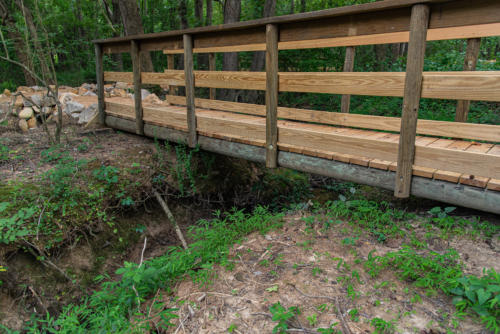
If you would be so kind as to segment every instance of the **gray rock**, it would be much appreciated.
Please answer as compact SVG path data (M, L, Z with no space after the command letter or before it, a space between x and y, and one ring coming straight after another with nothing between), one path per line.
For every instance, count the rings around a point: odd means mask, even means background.
M82 96L97 96L97 94L95 94L95 93L91 91L89 91L85 92Z
M82 104L75 101L69 100L64 106L63 112L75 118L79 117L79 115L78 114L82 112L85 108L86 107Z
M81 124L88 123L93 117L97 112L97 107L98 107L97 103L94 103L84 110L79 114L78 124Z
M22 109L18 116L19 118L24 119L29 119L33 117L34 113L33 109L30 107L24 107L26 108Z
M39 94L35 94L31 96L31 99L36 106L41 106L42 104L42 98Z
M147 90L145 89L141 89L141 95L142 99L145 99L148 95L152 94Z

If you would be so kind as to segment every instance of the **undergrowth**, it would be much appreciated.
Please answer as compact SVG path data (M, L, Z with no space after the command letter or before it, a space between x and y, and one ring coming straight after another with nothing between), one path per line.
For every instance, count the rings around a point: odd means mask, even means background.
M169 327L172 319L176 317L175 309L166 308L159 297L152 304L144 305L147 299L160 289L168 291L177 280L188 276L200 284L210 283L213 275L212 267L217 264L229 267L233 264L228 259L228 253L231 246L253 231L264 232L281 226L283 214L271 214L266 208L258 207L250 214L235 210L224 215L217 211L214 220L202 220L190 229L189 237L192 241L187 251L174 246L164 255L144 262L140 265L127 262L116 272L122 277L117 281L109 280L101 284L101 288L80 303L67 306L58 317L33 318L24 331L31 333L131 333L149 331L152 327L152 319L160 317L162 321L156 326ZM99 276L97 280L105 280L107 276Z

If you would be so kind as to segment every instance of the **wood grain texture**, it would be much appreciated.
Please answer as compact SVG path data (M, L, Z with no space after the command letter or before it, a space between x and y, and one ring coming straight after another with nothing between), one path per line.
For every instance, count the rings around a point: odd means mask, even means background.
M215 53L209 53L208 57L209 65L209 71L216 71L216 60ZM215 100L216 96L216 89L214 88L210 88L209 91L209 99L214 100Z
M184 48L184 69L185 81L186 103L187 114L188 138L188 146L192 148L196 147L197 141L197 122L195 112L195 105L194 101L195 97L195 79L194 75L193 48L193 43L192 36L188 34L183 34Z
M167 66L168 70L175 70L175 60L174 55L167 55ZM177 90L175 86L170 84L169 85L169 95L175 95Z
M392 32L377 34L351 36L305 40L283 42L282 40L278 44L278 50L306 49L334 47L343 47L382 44L401 43L407 43L409 40L409 31L402 31L400 32ZM429 29L427 36L427 41L433 41L472 38L491 37L500 35L500 23L490 23L488 24L480 24L465 26ZM193 53L232 52L265 51L265 43L258 43L254 44L246 44L217 47L194 48ZM171 49L162 51L166 54L183 54L183 49Z
M277 116L279 83L278 72L278 27L275 25L266 25L266 89L265 93L266 115L266 167L271 168L277 168L277 159L278 149L277 145L278 139L278 135Z
M103 51L101 46L97 44L95 46L96 68L97 96L98 94L98 111L97 109L99 119L99 123L103 126L105 125L105 113L104 108L105 110L104 99L104 82L103 59Z
M134 99L135 116L136 124L136 134L140 135L144 135L144 126L142 105L141 80L141 55L140 44L135 40L131 40L131 54L133 70Z
M354 68L355 48L354 46L349 46L347 47L346 47L344 63L343 71L346 72L352 72ZM350 95L348 94L343 94L341 100L341 112L344 113L349 113L350 105Z
M104 74L104 81L107 82L120 82L133 83L133 72L115 72L105 71Z
M464 61L464 71L475 71L477 63L479 54L481 39L479 38L472 38L467 40L467 44L466 53ZM459 100L457 103L455 118L455 122L467 122L468 114L470 106L470 100Z
M278 118L307 122L318 123L351 127L389 131L399 132L401 125L401 119L397 117L391 117L341 113L282 107L278 107ZM424 135L481 140L493 142L500 142L500 126L496 125L492 125L471 123L460 123L444 121L436 121L419 119L417 123L417 133ZM265 106L261 105L195 98L195 104L197 107L255 115L260 116L265 116ZM185 97L175 96L167 96L167 101L173 104L186 105ZM423 136L421 140L434 141L438 139ZM386 136L385 132L379 135Z
M422 92L423 67L425 54L427 29L429 24L429 18L430 10L427 5L419 4L412 7L410 27L410 39L408 48L408 52L402 114L398 153L396 176L394 194L396 197L403 198L409 197L410 193L413 163L415 158L415 143L419 105ZM426 167L426 165L418 164Z

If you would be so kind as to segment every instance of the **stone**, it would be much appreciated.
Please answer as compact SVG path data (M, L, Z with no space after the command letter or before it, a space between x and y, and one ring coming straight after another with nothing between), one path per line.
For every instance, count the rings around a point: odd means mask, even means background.
M104 87L105 92L109 92L113 90L114 88L115 87L111 84L105 84Z
M33 117L28 120L27 121L27 125L29 129L37 128L37 121L35 117Z
M77 96L78 95L70 92L66 92L68 93L64 93L59 96L59 100L60 104L64 105L65 104L73 99L73 97Z
M14 102L14 107L20 109L18 108L22 108L24 105L24 103L22 97L18 96L16 96Z
M6 97L10 97L11 95L11 91L7 89L5 89L3 93Z
M49 106L46 106L42 108L42 113L45 115L51 114L53 110L53 107Z
M19 113L18 117L26 120L32 118L34 114L33 109L30 107L26 107Z
M78 124L81 124L88 123L93 117L97 112L97 107L98 107L97 103L95 103L84 109L79 115Z
M127 92L123 89L119 88L116 88L110 92L110 96L113 97L125 97L127 96Z
M151 94L142 100L143 103L148 104L162 104L162 100L155 94Z
M85 83L81 85L81 88L83 88L87 90L93 90L93 88L94 88L92 84L86 83Z
M39 94L35 94L31 96L31 101L35 104L33 105L40 106L42 105L42 98Z
M91 91L88 91L83 94L81 95L84 96L97 96L97 94L95 94L95 93Z
M83 95L89 91L89 90L83 87L80 87L78 90L78 95Z
M143 101L147 96L151 94L148 90L144 89L141 89L141 97Z
M82 112L85 108L86 107L82 104L78 102L71 100L64 105L64 109L63 110L66 114L76 118L80 116L78 114Z
M124 82L116 82L115 84L115 88L123 89L127 89L128 87L128 83Z
M31 88L26 86L20 86L17 88L17 92L30 93L34 92L34 89Z
M24 119L20 119L18 123L18 125L22 132L26 133L27 131L28 133L28 124L26 120Z

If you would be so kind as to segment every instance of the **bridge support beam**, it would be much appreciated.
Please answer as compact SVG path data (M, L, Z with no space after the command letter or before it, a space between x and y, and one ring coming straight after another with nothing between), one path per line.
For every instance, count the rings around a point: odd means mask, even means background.
M423 70L426 44L427 30L429 23L430 9L428 5L418 4L412 7L410 26L410 32L407 61L402 113L396 179L394 194L396 197L405 198L409 196L411 187L412 171L415 153L415 143L419 105L422 91Z
M184 56L184 62L185 84L186 101L187 113L187 122L189 134L188 139L188 147L194 148L197 144L197 140L195 106L195 82L194 73L193 50L193 41L192 36L188 34L183 34Z
M277 117L279 80L278 75L278 40L279 38L277 25L269 24L266 27L266 94L265 94L266 110L266 167L273 168L277 168L277 148L278 136Z
M99 123L104 126L105 124L105 116L104 93L104 82L103 59L103 47L99 44L95 44L96 66L96 72L98 103L98 114Z
M133 70L134 99L135 110L136 126L136 133L140 135L144 135L144 126L143 115L142 102L141 67L141 57L140 44L136 40L132 40L131 43L131 52L130 50L132 60Z
M309 173L331 177L341 180L383 188L392 191L395 186L395 172L377 169L294 153L280 151L277 160L279 166ZM465 185L419 177L412 177L411 194L415 196L438 201L442 201L456 205L493 213L500 214L500 192L487 190ZM203 150L229 156L265 164L266 160L266 148L226 141L209 137L199 136L198 143ZM145 136L182 143L186 143L188 136L187 132L149 124L146 123L144 128ZM113 128L134 133L136 125L134 121L111 116L106 116L106 124Z

